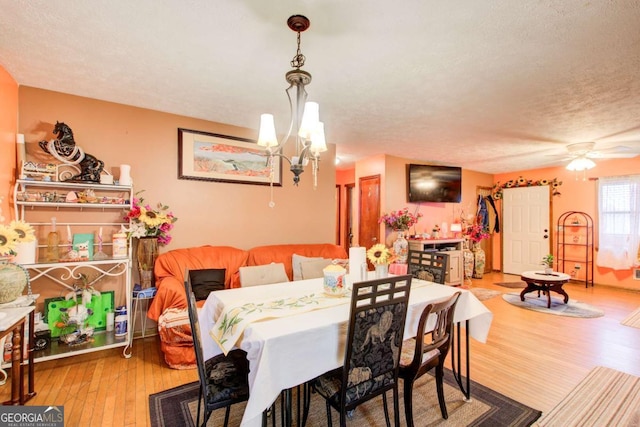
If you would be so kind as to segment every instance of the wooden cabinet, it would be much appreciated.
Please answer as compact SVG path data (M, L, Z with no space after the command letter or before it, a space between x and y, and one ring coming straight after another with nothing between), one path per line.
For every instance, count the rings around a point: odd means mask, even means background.
M409 249L421 251L430 250L434 250L449 255L449 269L445 280L445 284L453 286L458 286L462 285L464 276L463 257L463 245L464 239L409 239Z
M584 282L586 287L594 285L594 227L592 217L583 212L573 211L569 211L562 214L558 219L557 228L556 270L570 275L574 281Z
M45 300L59 298L76 290L73 285L86 280L96 290L109 295L100 297L110 301L99 305L104 311L120 306L127 307L127 313L131 314L131 249L125 250L124 255L113 254L112 235L130 223L125 220L125 215L131 205L133 190L131 186L25 180L17 180L14 191L14 204L17 218L28 222L34 229L38 241L35 261L21 264L29 272L32 290L41 296L36 303L36 310L42 312L43 321L53 330L51 316L47 317L47 311L53 312L52 305L47 306ZM106 331L106 321L101 320L89 341L72 345L60 343L53 336L49 348L35 352L35 361L56 359L72 355L123 346L123 355L130 358L130 336L115 336L114 331ZM70 252L74 235L87 236L91 250L89 256L84 256L85 252ZM59 236L57 247L59 255L57 260L50 257L48 238L54 223ZM101 313L101 318L106 317L106 313ZM96 257L101 248L101 255Z

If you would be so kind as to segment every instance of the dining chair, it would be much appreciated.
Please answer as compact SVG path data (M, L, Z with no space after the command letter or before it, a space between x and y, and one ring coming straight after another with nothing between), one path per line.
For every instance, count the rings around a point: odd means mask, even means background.
M328 425L332 426L331 407L340 413L340 427L346 426L347 413L351 413L359 405L375 397L382 395L386 424L390 427L386 391L393 390L394 418L396 427L400 425L398 394L398 382L399 362L412 278L411 274L353 283L348 330L343 367L324 374L312 381L313 389L326 400L327 419Z
M441 284L445 283L448 270L448 255L440 252L430 251L420 251L410 250L408 257L409 273L414 277L418 279L429 281Z
M436 386L439 404L443 418L448 419L443 386L444 362L451 346L453 318L457 302L461 293L458 291L444 301L427 305L421 314L418 325L416 337L403 341L400 361L399 376L403 381L405 414L407 426L410 427L414 426L412 405L413 399L413 385L416 380L434 367L435 373Z
M285 268L284 263L271 263L271 264L252 266L244 266L239 268L239 276L241 287L256 286L277 283L285 282L289 281Z
M196 426L205 426L213 411L220 408L226 408L224 426L228 426L231 405L248 400L249 396L249 387L248 383L249 363L243 350L237 349L231 350L227 355L221 354L213 357L205 361L201 341L201 335L195 297L191 284L188 270L185 275L185 289L187 297L187 306L196 357L200 387L196 422ZM201 407L204 407L203 421L200 425Z

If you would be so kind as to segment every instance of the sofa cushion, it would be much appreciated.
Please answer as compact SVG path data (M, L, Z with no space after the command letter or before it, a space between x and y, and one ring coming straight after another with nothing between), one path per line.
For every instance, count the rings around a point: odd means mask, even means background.
M285 271L284 264L280 263L274 263L270 264L257 266L250 266L240 267L239 272L241 287L256 286L277 283L285 282L289 281Z
M301 280L303 279L302 275L302 271L301 264L308 261L317 260L322 260L322 257L308 257L300 255L294 253L292 256L292 272L294 281Z
M324 268L333 263L331 259L320 258L320 259L306 261L301 264L302 279L308 279L319 278L324 277Z
M204 269L190 270L189 275L193 292L197 301L202 300L206 300L210 292L225 289L225 276L226 268L220 269Z
M247 261L247 265L263 265L271 263L283 263L289 280L293 280L292 255L296 254L308 257L318 257L330 259L344 259L348 258L346 251L343 247L337 245L324 243L326 244L292 244L272 245L256 247L249 250L249 256Z

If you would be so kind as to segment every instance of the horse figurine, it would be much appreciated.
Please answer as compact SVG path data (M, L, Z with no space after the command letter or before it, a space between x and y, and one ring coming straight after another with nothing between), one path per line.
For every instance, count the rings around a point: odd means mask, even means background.
M104 162L89 154L86 154L76 143L74 139L72 130L69 126L62 122L56 122L53 132L58 138L49 142L40 140L39 145L42 150L64 163L70 165L80 164L80 173L65 180L73 182L100 182L100 176L104 166Z

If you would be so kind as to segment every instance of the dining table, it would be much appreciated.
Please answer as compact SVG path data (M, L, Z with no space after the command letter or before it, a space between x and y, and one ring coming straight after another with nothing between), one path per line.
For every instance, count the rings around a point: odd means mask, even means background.
M282 391L289 390L343 364L350 307L350 292L346 292L342 297L326 296L323 291L323 278L318 278L251 287L230 289L211 292L199 312L203 349L205 360L235 347L246 351L249 364L249 396L241 422L241 426L261 426L263 411L270 407ZM468 290L420 280L413 278L411 288L404 340L415 336L420 316L425 307L430 303L442 300L457 292L461 292L454 315L454 323L465 331L466 343L465 355L467 362L466 378L469 385L469 336L482 343L486 342L493 317L492 313ZM459 345L451 350L458 351L458 361L461 349ZM467 386L465 394L468 399L470 391ZM235 329L234 333L227 333L231 329Z

